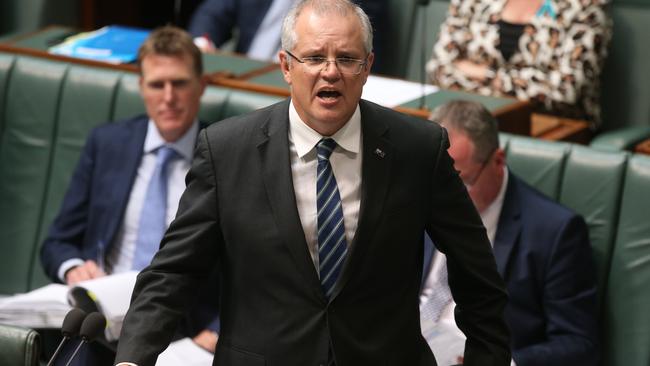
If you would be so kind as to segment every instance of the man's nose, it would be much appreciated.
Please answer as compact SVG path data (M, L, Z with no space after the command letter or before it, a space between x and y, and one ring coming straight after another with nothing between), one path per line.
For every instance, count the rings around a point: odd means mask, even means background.
M324 78L329 79L336 79L340 78L340 71L337 66L335 60L327 60L321 71L321 74Z
M173 100L174 98L174 92L175 94L174 88L171 82L166 82L164 85L163 94L164 100L168 102Z

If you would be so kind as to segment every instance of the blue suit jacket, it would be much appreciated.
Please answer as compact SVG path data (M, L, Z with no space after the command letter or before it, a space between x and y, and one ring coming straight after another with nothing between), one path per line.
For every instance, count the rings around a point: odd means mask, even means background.
M55 282L60 282L57 272L62 263L73 258L102 260L110 249L121 224L140 162L149 118L144 115L100 126L90 133L70 183L59 213L51 226L47 237L41 249L41 261L47 275ZM192 333L206 327L216 330L218 326L214 311L206 311L202 305L196 313L199 318L190 318L187 332ZM215 281L206 281L206 291L202 292L211 296L203 298L206 307L216 308L217 294Z
M546 197L522 181L513 174L509 173L509 180L499 221L493 250L499 272L506 282L509 298L505 313L506 320L511 330L512 352L513 358L518 366L582 366L597 365L599 358L598 345L597 300L594 268L587 226L580 216ZM427 237L425 248L425 274L430 269L433 246Z

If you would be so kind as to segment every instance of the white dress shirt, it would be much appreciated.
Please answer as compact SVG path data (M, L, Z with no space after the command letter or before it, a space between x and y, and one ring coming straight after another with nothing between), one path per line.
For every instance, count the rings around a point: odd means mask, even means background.
M316 144L324 137L304 123L299 116L292 101L289 110L289 130L288 134L292 176L297 207L304 233L315 267L319 269L318 256L316 186L317 176L317 159ZM362 140L361 127L361 117L358 105L356 110L348 122L338 131L330 137L336 141L337 145L330 157L330 161L341 197L346 239L348 246L351 244L357 227L360 205L361 189Z
M490 243L493 245L496 235L498 224L504 201L506 188L508 183L508 170L504 166L504 178L496 198L486 209L479 213L484 226L485 226ZM420 307L429 300L434 285L438 280L440 268L443 264L445 257L441 253L437 252L433 259L432 264L420 297ZM460 337L464 337L464 333L456 326L454 314L455 302L451 301L442 312L438 322L442 324L445 331L456 333ZM510 365L515 366L514 360Z
M118 273L131 270L134 256L140 217L149 182L156 166L156 150L163 145L171 146L182 157L169 161L168 172L168 196L166 218L167 226L174 219L178 206L180 198L185 188L185 177L190 167L199 127L198 119L194 122L189 130L178 140L172 143L166 143L157 129L153 120L149 120L143 148L143 154L131 191L122 223L114 239L114 243L106 254L104 247L100 247L97 262L100 267L107 273ZM79 258L66 260L59 268L58 275L61 281L65 282L64 274L72 267L81 265L85 262ZM107 268L102 268L105 263Z

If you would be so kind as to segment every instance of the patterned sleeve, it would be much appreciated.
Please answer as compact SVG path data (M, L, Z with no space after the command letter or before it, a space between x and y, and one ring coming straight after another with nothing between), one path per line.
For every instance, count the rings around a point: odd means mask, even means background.
M571 110L580 110L587 115L575 115L576 118L598 119L599 115L598 94L599 78L604 62L611 33L611 22L605 12L603 0L592 0L586 5L577 0L565 2L569 6L565 9L557 9L558 18L565 16L570 19L562 23L559 18L554 24L566 24L566 26L551 27L543 30L526 29L519 44L526 44L525 50L520 47L521 57L516 62L506 63L495 69L496 76L487 87L505 94L515 95L519 99L536 100L544 104L545 108L571 117Z

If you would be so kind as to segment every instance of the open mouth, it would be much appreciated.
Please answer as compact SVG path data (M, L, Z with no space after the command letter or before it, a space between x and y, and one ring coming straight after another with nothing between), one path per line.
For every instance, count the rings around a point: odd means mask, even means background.
M325 90L318 92L317 95L319 98L327 100L333 100L341 96L341 93L337 91L328 91Z

